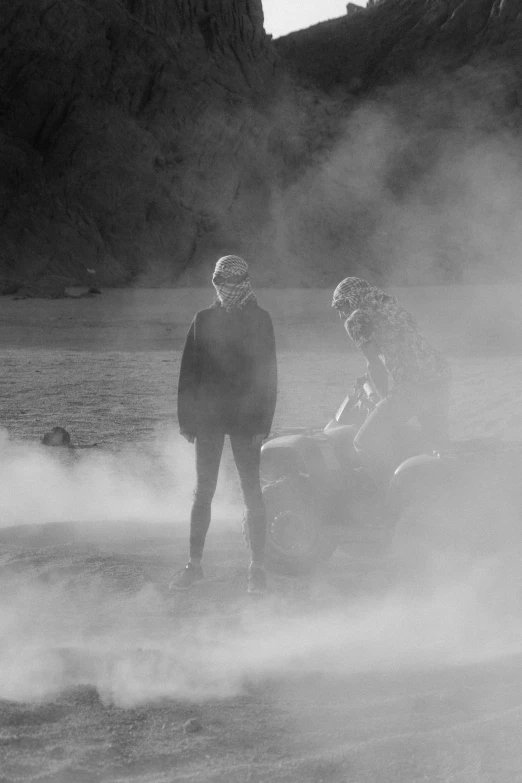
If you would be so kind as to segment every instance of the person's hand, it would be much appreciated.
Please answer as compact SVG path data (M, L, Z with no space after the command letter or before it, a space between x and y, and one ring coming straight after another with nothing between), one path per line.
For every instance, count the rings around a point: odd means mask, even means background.
M184 431L180 431L180 433L185 439L189 443L193 444L195 441L195 436L192 434L188 433Z
M262 434L257 434L252 437L251 442L252 445L255 446L261 445L263 441L267 436L268 435Z
M355 385L356 388L360 388L364 386L364 384L369 382L370 380L369 373L364 375L356 378Z

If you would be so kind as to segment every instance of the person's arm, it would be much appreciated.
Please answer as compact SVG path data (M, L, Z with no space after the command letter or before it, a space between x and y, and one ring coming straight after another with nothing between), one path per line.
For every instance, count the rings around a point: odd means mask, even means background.
M190 443L195 439L197 417L196 410L197 382L196 351L196 316L192 322L187 335L182 355L178 385L177 407L180 432Z
M265 323L260 335L260 359L258 371L258 376L260 387L259 429L258 434L267 437L270 433L275 412L277 397L277 362L275 336L271 316L267 313Z
M368 371L372 383L379 395L383 399L388 395L388 373L379 355L378 349L374 341L370 340L361 344L359 348L367 361Z
M373 314L363 309L354 311L346 321L345 326L347 333L366 359L371 382L379 396L384 399L388 393L388 373L379 355L378 345L376 340L375 325Z

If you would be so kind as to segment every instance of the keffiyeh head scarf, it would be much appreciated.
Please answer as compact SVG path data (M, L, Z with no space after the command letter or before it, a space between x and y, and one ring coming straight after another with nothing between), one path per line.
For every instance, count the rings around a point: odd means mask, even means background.
M220 258L216 264L212 280L220 305L229 312L235 309L242 309L248 302L257 301L252 291L248 271L248 265L240 256L229 255Z
M345 326L348 330L347 325L350 321L350 317L354 311L363 309L386 317L395 323L402 322L408 329L417 329L414 317L400 305L396 298L384 292L379 288L368 283L363 279L355 277L346 277L336 288L333 295L332 306L340 311L348 312L348 319Z
M386 294L378 288L357 277L347 277L339 283L335 290L333 295L332 306L339 310L349 310L352 312L363 307L376 308L381 308L384 306L395 306L399 307L397 300L393 297Z

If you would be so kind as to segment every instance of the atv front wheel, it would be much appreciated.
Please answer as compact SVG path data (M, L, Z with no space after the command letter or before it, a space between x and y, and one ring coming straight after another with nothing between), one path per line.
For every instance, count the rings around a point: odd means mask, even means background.
M265 556L267 568L276 572L288 575L294 575L308 573L321 562L325 562L332 555L337 543L328 527L323 524L307 486L297 484L287 478L266 485L263 489L263 496L266 510L267 526Z

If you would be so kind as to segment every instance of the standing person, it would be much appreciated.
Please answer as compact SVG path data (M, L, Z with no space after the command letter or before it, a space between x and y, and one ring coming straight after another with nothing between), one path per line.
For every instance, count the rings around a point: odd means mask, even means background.
M366 359L369 377L379 397L378 403L355 436L354 445L363 465L379 487L386 487L393 472L395 437L397 427L416 417L434 448L443 444L448 437L451 372L448 362L421 334L414 319L395 298L357 277L346 277L336 288L333 295L332 307L337 309L344 323L347 333Z
M246 508L246 522L251 551L251 561L248 571L248 593L266 591L264 560L266 517L260 483L260 453L262 441L269 435L275 410L277 391L277 371L274 333L270 314L259 306L251 288L247 263L236 255L227 255L217 261L212 280L217 296L211 307L200 311L194 317L187 336L181 362L178 390L178 420L181 434L191 443L195 441L197 481L190 521L190 558L186 567L170 586L175 589L184 590L203 577L201 562L206 535L210 524L212 500L215 492L225 436L229 436Z

